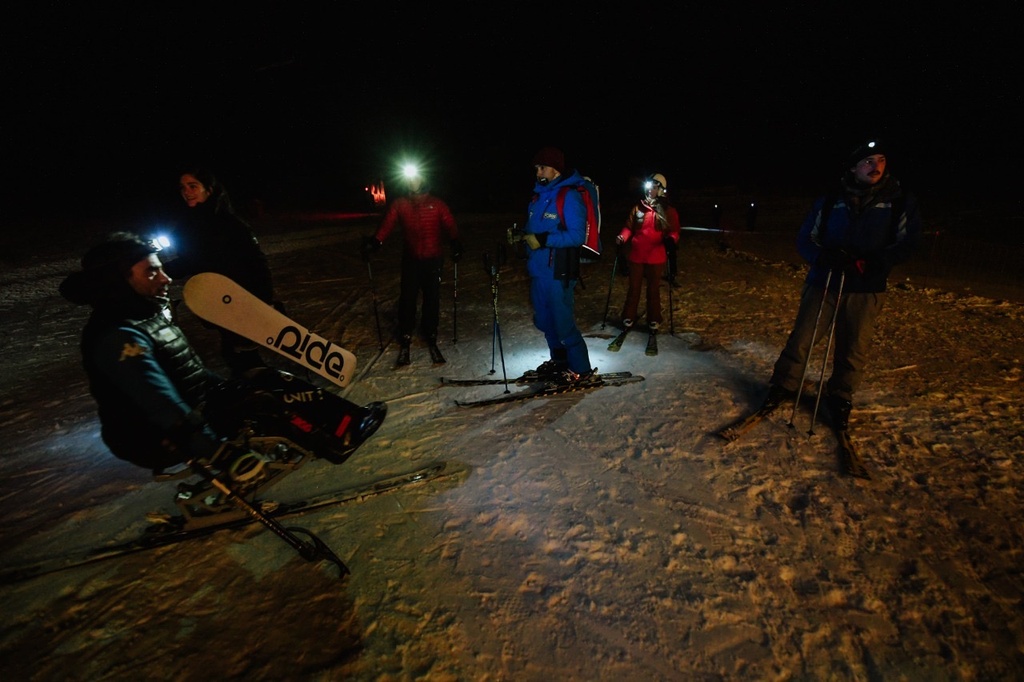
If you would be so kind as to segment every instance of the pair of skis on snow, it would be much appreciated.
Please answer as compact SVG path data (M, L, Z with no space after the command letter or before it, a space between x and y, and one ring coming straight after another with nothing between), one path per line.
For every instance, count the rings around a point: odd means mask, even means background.
M523 401L535 398L585 391L608 386L617 386L644 381L645 377L627 372L613 372L609 373L595 373L578 381L570 383L562 382L552 377L544 377L530 372L516 378L507 380L493 378L481 379L463 379L441 378L441 385L449 387L462 386L481 386L505 384L528 387L514 392L508 391L498 396L479 400L463 401L456 400L456 405L463 407L477 407Z
M608 351L615 352L620 351L628 335L632 330L632 326L626 328L621 332L611 341L607 347ZM657 332L649 332L645 354L649 356L656 356L658 353Z
M848 429L833 429L837 442L837 449L840 471L843 475L868 480L871 476L850 436ZM788 401L766 401L757 410L717 431L715 435L732 443L751 430L761 422L775 413L781 408L792 403Z
M11 584L48 574L176 544L203 537L219 531L238 528L254 523L255 519L245 515L238 516L226 515L224 520L190 530L179 527L174 521L154 523L139 537L121 543L106 545L63 556L47 558L25 566L4 569L0 576L0 584ZM283 519L329 507L362 500L413 485L464 479L470 469L464 465L449 461L439 461L412 470L363 483L337 491L297 501L285 503L259 502L263 514L274 519Z

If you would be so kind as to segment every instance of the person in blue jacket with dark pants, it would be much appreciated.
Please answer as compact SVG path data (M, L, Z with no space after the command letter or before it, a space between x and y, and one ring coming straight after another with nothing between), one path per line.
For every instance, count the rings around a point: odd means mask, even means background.
M586 208L577 191L566 192L561 216L557 206L557 197L560 187L576 185L582 178L576 171L568 173L563 152L555 147L544 147L532 159L536 174L534 194L529 205L523 240L527 246L527 267L531 280L530 293L536 327L543 332L549 348L550 358L536 369L538 375L568 383L575 383L590 377L596 370L591 367L588 348L575 320L574 290L580 273L580 249L586 238Z
M787 342L774 367L768 401L778 403L794 398L802 381L811 342L825 338L839 298L838 313L835 317L833 367L825 388L826 404L835 429L846 432L854 394L862 380L876 321L882 309L890 270L910 258L920 238L921 220L915 197L906 193L888 170L886 148L880 140L862 143L846 158L843 177L835 193L817 199L802 225L797 242L799 254L811 265L803 287L796 321Z

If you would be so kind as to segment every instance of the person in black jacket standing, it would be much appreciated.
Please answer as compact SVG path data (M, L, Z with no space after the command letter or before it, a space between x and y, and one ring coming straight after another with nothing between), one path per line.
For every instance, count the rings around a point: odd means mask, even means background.
M274 289L267 259L249 225L235 213L227 192L211 171L203 169L190 169L179 175L179 188L186 207L171 235L173 258L168 258L164 266L169 276L183 280L201 272L215 272L228 277L268 304L273 304ZM221 338L221 355L232 376L240 376L250 369L265 366L256 344L230 331L218 328Z
M915 196L905 193L898 181L889 172L886 146L880 140L869 140L858 146L845 160L843 176L834 194L817 198L798 235L798 251L810 265L801 296L797 317L786 344L774 366L768 398L769 405L794 399L802 382L812 343L825 338L835 312L833 366L825 388L825 403L836 431L847 432L853 397L862 379L876 322L883 306L890 269L910 258L921 234L921 220Z

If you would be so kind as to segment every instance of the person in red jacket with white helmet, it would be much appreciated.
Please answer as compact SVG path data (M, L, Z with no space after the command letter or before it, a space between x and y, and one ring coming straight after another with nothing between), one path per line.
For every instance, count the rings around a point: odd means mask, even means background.
M437 346L437 335L440 312L440 285L443 260L442 237L447 236L450 241L452 261L458 263L461 253L458 228L451 211L445 202L431 194L418 171L410 167L405 172L409 190L408 194L397 199L390 205L376 234L366 238L363 248L364 258L368 260L370 253L379 249L395 227L400 225L403 233L403 249L400 291L398 307L398 328L400 347L397 365L410 365L409 353L412 334L415 328L417 299L422 291L422 307L421 330L435 364L444 363L445 359Z
M625 225L615 240L618 245L629 244L628 259L630 264L628 276L628 293L622 313L622 325L625 330L631 328L637 318L642 285L646 282L646 317L651 334L657 333L662 320L662 312L660 296L660 284L668 258L666 249L676 249L680 234L680 222L677 210L669 204L666 199L667 181L662 173L653 173L644 183L644 198L632 208Z

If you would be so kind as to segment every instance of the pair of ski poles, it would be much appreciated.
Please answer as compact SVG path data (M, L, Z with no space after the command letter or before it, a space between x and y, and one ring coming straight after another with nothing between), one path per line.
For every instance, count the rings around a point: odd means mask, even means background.
M485 252L483 256L484 269L489 274L491 283L493 320L492 325L492 362L489 374L495 374L495 350L500 358L506 394L510 392L504 358L499 319L498 314L498 289L501 265L505 259L505 250L499 243L498 250L498 263L492 262L489 253Z
M375 320L379 347L379 351L383 352L385 347L380 320L378 299L370 261L367 258L367 265L368 277L371 293L373 311ZM458 291L458 263L454 263L453 313L453 344L457 344L458 340L457 325Z
M827 331L827 340L822 360L817 392L808 435L814 435L814 427L822 395L824 391L824 382L825 372L834 337L845 280L845 271L841 270L838 287L835 296L834 306L831 319ZM808 370L815 341L823 310L829 295L829 287L834 273L830 269L827 274L810 341L805 359L801 380L793 405L788 425L794 428L794 418L802 393Z

